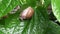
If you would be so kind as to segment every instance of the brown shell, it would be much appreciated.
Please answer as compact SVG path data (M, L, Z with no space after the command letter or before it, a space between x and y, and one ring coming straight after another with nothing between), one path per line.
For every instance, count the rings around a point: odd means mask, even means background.
M23 11L22 13L21 11L20 18L21 19L30 19L34 13L34 10L30 7L29 7L24 10Z

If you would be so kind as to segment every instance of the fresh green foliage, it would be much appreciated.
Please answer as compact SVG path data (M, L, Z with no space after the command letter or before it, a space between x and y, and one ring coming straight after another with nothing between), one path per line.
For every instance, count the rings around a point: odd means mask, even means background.
M0 21L0 34L60 34L60 26L57 24L49 20L46 8L50 3L50 1L46 0L48 1L45 0L43 1L45 2L43 6L40 1L41 0L0 0L0 7L1 5L0 10L0 17L2 17L6 15L6 13L8 17L6 18L1 18ZM24 21L19 20L19 18L21 11L22 11L29 6L31 6L34 10L34 14L31 19L23 20ZM11 10L13 10L17 5L21 6L20 10L19 10L14 14L9 14L7 13L11 12ZM37 4L37 2L38 2L38 3ZM47 3L48 2L48 5Z
M60 22L60 3L59 5L60 1L60 0L50 0L52 1L51 5L52 3L52 7L54 15L55 15L59 22Z
M5 15L11 11L19 4L18 1L19 0L0 0L0 17L4 16Z

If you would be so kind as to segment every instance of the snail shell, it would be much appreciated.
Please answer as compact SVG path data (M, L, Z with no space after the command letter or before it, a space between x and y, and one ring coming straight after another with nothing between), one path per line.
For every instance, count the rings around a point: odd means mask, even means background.
M24 10L23 11L22 13L21 11L20 18L21 20L25 19L29 19L33 16L34 12L33 8L29 7Z

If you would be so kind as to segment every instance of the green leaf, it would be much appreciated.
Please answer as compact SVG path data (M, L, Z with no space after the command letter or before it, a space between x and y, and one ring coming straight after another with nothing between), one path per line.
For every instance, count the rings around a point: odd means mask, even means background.
M51 0L37 0L36 3L36 5L46 7L46 8L51 4Z
M60 22L60 3L59 5L60 1L60 0L51 0L52 8L54 14L58 21Z
M50 20L48 25L46 34L60 34L60 26L58 24L51 21Z
M45 7L40 6L34 7L32 6L34 10L34 14L31 19L23 20L24 21L19 20L19 18L21 10L20 9L20 13L18 10L15 14L8 14L8 17L6 18L1 19L0 22L0 34L60 34L60 26L53 22L52 22L48 19L48 15ZM28 6L29 2L28 4L23 4L21 7L22 10L28 7L29 5Z
M0 29L1 32L3 32L4 34L15 34L16 33L16 34L44 34L46 30L47 27L47 17L46 17L46 13L44 14L45 11L43 7L41 7L39 8L39 7L35 8L35 12L32 18L31 19L25 20L23 22L21 20L19 20L19 13L16 13L17 14L9 15L8 18L3 19L5 21L1 23L5 23L4 25L3 24L1 24ZM42 9L42 10L41 9ZM41 11L40 10L41 10Z
M33 17L31 19L25 20L23 21L19 20L19 12L16 13L11 15L8 15L8 18L7 18L0 20L0 22L3 24L0 24L0 34L60 34L60 25L59 27L56 23L55 25L54 22L49 21L47 13L44 7L39 6L39 7L33 9L35 10L34 13ZM5 23L5 24L4 25L4 23Z
M44 6L47 7L51 4L51 0L44 0Z
M13 10L11 9L13 9L19 4L18 1L19 0L1 0L0 3L0 17L4 16L5 15L11 11Z
M20 0L19 3L20 1L20 6L25 5L35 7L36 5L36 1L38 0Z

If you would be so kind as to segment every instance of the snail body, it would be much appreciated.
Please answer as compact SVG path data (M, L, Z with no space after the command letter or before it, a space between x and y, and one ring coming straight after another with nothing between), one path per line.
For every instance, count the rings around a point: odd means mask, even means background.
M18 6L17 6L10 12L8 13L11 14L15 14L20 8L19 4Z

